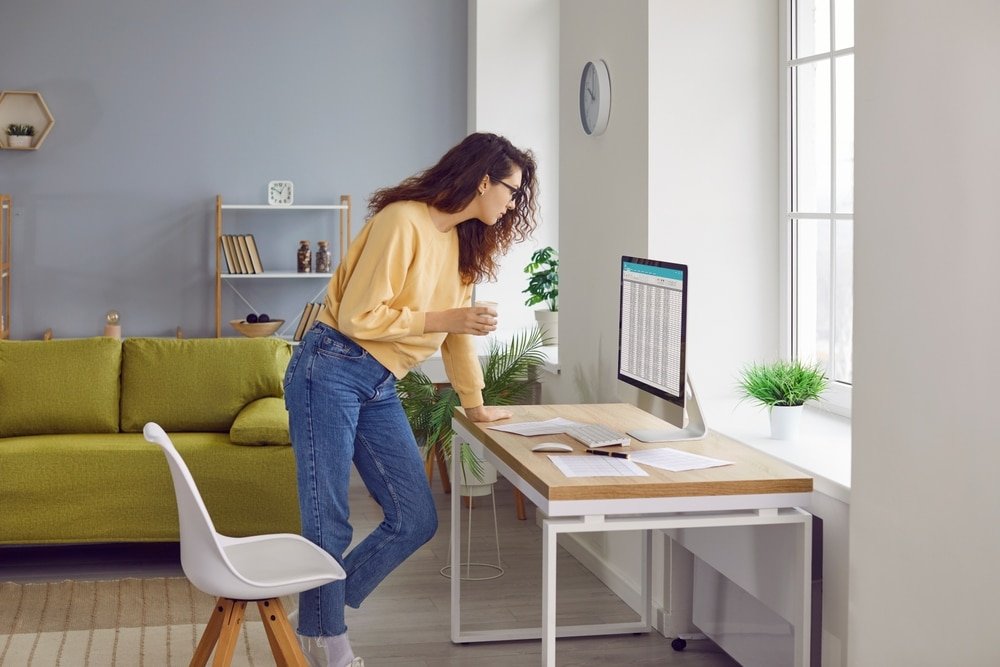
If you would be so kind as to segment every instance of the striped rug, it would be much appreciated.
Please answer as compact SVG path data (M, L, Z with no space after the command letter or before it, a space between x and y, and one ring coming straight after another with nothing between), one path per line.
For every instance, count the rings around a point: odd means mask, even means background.
M188 665L214 604L214 599L192 587L186 578L127 579L104 581L66 581L50 583L0 583L0 666L21 667L134 666L160 667ZM270 648L255 604L249 604L246 611L246 619L233 663L240 666L273 665ZM286 612L295 607L292 599L283 599Z

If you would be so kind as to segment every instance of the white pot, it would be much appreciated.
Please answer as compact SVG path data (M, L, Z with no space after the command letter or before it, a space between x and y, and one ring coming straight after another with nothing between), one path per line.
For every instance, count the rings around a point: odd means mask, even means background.
M30 148L31 146L33 137L21 135L12 135L8 137L8 143L10 148Z
M771 437L777 440L792 440L798 437L800 423L803 410L803 406L771 406L770 413Z
M490 463L480 460L479 464L481 467L481 476L477 476L473 470L467 467L464 460L462 464L462 479L460 480L460 494L463 496L482 496L489 495L492 489L492 485L497 482L498 477L497 470Z
M546 309L534 310L536 321L541 329L548 345L558 345L558 312Z

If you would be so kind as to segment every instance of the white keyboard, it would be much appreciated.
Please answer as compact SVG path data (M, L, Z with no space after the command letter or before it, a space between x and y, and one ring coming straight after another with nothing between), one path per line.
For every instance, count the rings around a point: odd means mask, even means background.
M576 427L571 427L566 430L566 434L570 436L584 444L589 448L602 447L616 445L621 445L626 446L630 445L630 438L625 434L605 426L598 424L586 424Z

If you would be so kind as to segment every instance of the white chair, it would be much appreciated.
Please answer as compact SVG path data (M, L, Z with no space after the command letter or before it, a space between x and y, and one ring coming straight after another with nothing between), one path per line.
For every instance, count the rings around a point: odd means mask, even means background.
M144 426L145 439L159 446L166 455L173 481L178 508L182 569L191 583L200 590L218 598L213 614L196 649L191 665L204 666L215 648L214 666L230 665L248 602L256 600L276 664L308 667L279 599L282 595L293 595L346 577L344 570L332 556L305 538L294 534L275 534L236 538L217 533L189 470L163 429L151 421Z

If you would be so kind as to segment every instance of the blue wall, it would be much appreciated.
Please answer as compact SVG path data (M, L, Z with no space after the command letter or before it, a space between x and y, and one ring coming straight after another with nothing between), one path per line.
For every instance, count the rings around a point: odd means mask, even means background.
M120 310L124 335L170 335L180 325L189 337L214 335L214 195L232 203L266 203L265 183L276 178L295 181L295 203L329 203L346 193L354 198L354 233L360 228L369 193L429 165L466 133L467 7L465 0L415 0L266 2L262 0L182 0L156 3L127 0L4 0L0 6L0 90L40 90L57 122L38 152L0 151L0 191L14 196L12 338L35 338L50 326L58 337L99 335L107 309ZM336 263L337 215L287 213L280 215L244 214L230 231L255 234L267 267L292 269L299 239L330 239ZM322 283L265 285L259 280L249 290L272 315L294 318ZM245 315L248 309L225 287L223 321Z

